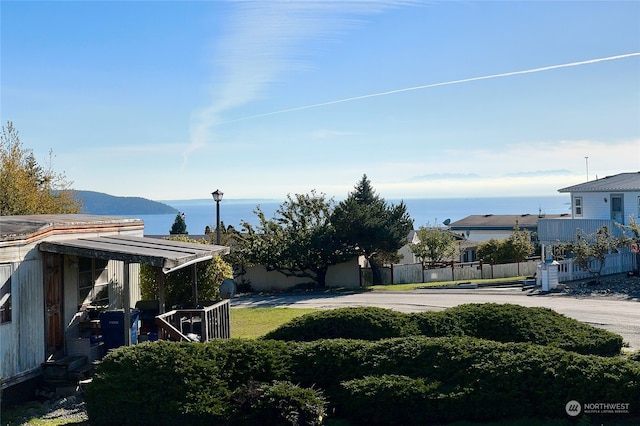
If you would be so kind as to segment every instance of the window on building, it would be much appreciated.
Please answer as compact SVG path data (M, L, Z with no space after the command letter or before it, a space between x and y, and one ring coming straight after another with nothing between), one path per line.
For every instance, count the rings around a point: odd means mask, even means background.
M108 280L107 260L80 257L78 262L79 280L79 301L81 305L88 305L101 306L108 305L109 301Z
M574 197L574 216L582 216L583 212L583 210L582 197Z
M11 265L6 264L4 265L0 265L0 324L11 322L12 318L11 281Z

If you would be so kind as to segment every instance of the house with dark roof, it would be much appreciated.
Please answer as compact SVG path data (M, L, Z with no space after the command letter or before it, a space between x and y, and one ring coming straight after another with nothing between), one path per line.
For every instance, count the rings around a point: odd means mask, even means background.
M481 242L491 239L501 239L508 238L513 232L516 225L522 230L526 230L532 233L536 233L539 219L544 218L553 218L555 219L568 218L569 214L544 215L532 214L510 215L502 215L487 214L483 215L471 215L450 224L449 229L453 232L462 235L467 239L472 241Z
M471 215L450 224L449 228L451 232L464 237L466 241L460 245L460 259L463 263L477 260L476 255L477 244L493 239L499 240L509 238L517 225L522 230L526 230L530 232L532 237L537 234L538 225L538 221L543 218L549 218L560 219L569 218L568 214L545 215L539 214L503 215L486 214L484 215Z

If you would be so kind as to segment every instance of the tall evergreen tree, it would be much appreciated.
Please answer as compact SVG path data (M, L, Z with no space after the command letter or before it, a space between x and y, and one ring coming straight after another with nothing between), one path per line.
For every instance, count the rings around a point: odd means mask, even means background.
M172 235L186 235L188 234L187 230L187 226L185 220L185 215L184 213L181 213L177 214L174 222L169 232Z
M369 180L365 174L345 200L339 203L334 210L331 221L335 228L337 233L352 253L364 256L371 266L373 274L374 283L381 283L381 269L383 260L396 257L397 252L407 241L407 236L413 228L413 221L407 211L406 205L402 202L396 205L389 204L374 191Z

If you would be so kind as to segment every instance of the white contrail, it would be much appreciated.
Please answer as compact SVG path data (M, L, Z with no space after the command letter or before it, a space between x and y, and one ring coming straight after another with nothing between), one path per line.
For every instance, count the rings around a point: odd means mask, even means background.
M622 59L636 56L640 56L640 52L626 54L575 62L523 70L463 79L417 86L358 96L308 105L304 106L296 107L255 115L227 121L221 124L230 123L297 111L353 101L369 98L389 95L403 92L419 90L436 87L470 82L482 80L492 79L517 75L534 73L563 68L572 67L601 62Z

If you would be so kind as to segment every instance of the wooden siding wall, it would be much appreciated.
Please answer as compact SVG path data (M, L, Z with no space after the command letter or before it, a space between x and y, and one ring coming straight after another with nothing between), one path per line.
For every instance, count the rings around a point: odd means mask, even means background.
M41 256L33 256L22 262L13 263L12 286L12 322L0 326L0 374L3 378L3 388L14 383L12 379L19 378L21 374L26 374L39 369L41 363L45 360L44 309L43 265Z
M110 310L119 309L123 309L124 305L124 291L123 287L124 277L124 263L119 261L112 261L114 260L108 262L109 290ZM133 308L137 301L141 300L141 291L139 287L139 276L140 264L129 264L129 282L131 307Z
M67 325L71 324L78 309L79 300L78 299L79 290L78 283L78 258L75 256L64 256L63 261L63 306L64 324ZM65 337L70 337L68 331L68 325L65 328ZM77 328L73 330L77 333ZM73 335L72 337L77 337L77 335Z
M0 375L3 379L2 388L7 387L20 381L28 375L39 370L41 363L46 360L45 336L43 256L33 244L22 262L3 262L12 266L11 284L12 288L12 322L0 325ZM63 314L66 337L75 337L76 330L73 320L78 308L78 279L77 258L73 256L63 256ZM119 296L112 309L122 308L123 263L118 261L110 261L108 265L109 276L113 284L109 286L114 288L114 295ZM139 264L130 264L130 288L132 306L141 298L139 286Z

